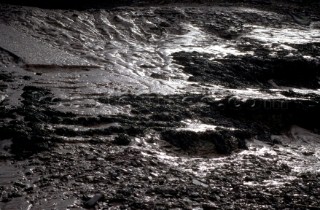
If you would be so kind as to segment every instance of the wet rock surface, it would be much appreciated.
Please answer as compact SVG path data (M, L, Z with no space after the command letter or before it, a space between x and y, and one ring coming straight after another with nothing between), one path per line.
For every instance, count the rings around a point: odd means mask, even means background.
M0 209L106 209L319 209L320 145L320 126L317 122L320 115L319 70L319 5L315 2L281 1L282 8L273 1L256 1L200 2L189 4L169 3L165 1L160 5L154 2L122 7L116 4L109 7L100 6L96 10L86 6L84 10L64 9L47 9L0 3L0 24L15 31L14 37L25 36L31 41L22 45L45 45L49 52L59 52L56 58L48 58L50 65L44 61L46 54L38 60L29 51L7 43L0 45ZM60 58L62 52L92 65L63 65L55 60ZM0 38L11 37L12 30L1 30ZM39 63L35 64L21 55L34 58ZM66 63L72 62L65 55Z

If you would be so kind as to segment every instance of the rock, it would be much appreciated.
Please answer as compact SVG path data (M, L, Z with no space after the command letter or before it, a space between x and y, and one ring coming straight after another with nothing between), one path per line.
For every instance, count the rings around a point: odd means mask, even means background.
M33 185L29 185L29 184L25 187L25 191L28 192L32 192L34 190L34 186Z
M313 151L302 151L302 154L306 156L311 156L315 154L315 152Z
M208 185L204 183L199 181L200 180L194 179L192 181L193 184L204 187L208 187Z
M290 15L295 22L301 25L309 26L311 22L310 18L307 17L302 15L291 13L290 14Z
M97 203L98 201L102 200L104 196L102 195L104 194L98 193L95 195L90 199L84 203L84 205L86 208L90 208L94 207Z
M211 203L206 203L202 204L202 206L203 210L211 210L218 209L218 207L215 203L209 202Z
M14 183L14 185L19 187L24 188L27 186L25 183L19 182L18 181Z
M156 79L160 79L167 80L168 78L168 76L164 74L154 73L153 73L149 76Z
M90 182L93 182L94 181L94 177L92 176L86 176L86 180Z
M241 149L246 149L246 144L245 140L248 136L243 133L235 131L211 131L209 130L204 132L200 132L177 130L170 130L162 132L162 138L174 146L180 148L185 151L196 153L196 154L201 152L202 154L206 153L211 154L231 154L234 150Z
M113 143L120 146L126 146L130 144L131 142L131 140L129 136L125 134L120 134L114 139Z

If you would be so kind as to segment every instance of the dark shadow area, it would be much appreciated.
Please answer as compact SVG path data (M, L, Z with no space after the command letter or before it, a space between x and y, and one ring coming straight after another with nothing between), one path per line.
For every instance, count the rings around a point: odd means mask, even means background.
M81 2L73 0L64 1L62 0L50 0L46 1L38 0L25 1L21 0L1 0L0 3L4 3L16 5L27 6L31 6L50 9L79 9L102 8L111 8L119 6L129 6L133 4L133 0L111 0L103 1L105 0L85 1L81 1Z
M217 4L246 4L267 6L268 5L276 5L281 2L287 4L297 5L302 6L306 6L310 7L311 4L315 6L319 6L320 5L319 1L315 0L252 0L197 0L146 0L142 1L128 0L104 0L84 1L80 1L70 0L66 1L60 0L48 0L50 1L34 0L27 1L21 0L1 0L0 3L4 3L25 6L33 6L42 8L53 9L80 9L78 10L87 9L96 9L103 8L107 9L122 6L159 6L169 4L185 4L185 6L196 4L202 4L206 5Z
M265 56L261 58L253 56L229 56L225 58L211 61L204 55L197 53L179 52L174 54L173 55L176 63L183 66L184 71L192 75L189 79L190 81L203 82L207 82L222 85L227 87L236 88L242 87L245 88L249 87L262 88L266 88L282 86L289 87L319 89L320 85L318 82L319 70L319 63L316 61L310 61L299 56L291 58L283 57L283 58L279 56L275 58L269 56Z

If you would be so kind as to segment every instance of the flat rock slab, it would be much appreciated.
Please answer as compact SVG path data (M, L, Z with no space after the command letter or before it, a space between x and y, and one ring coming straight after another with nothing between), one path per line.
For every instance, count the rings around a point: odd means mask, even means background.
M3 24L0 24L0 47L12 53L22 59L27 65L32 66L55 66L68 67L73 66L82 67L80 66L89 67L98 67L91 64L87 61L82 58L72 55L62 50L53 47L42 41L32 37L14 28L14 27Z

